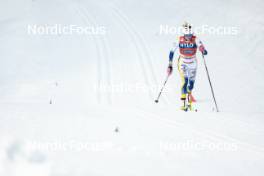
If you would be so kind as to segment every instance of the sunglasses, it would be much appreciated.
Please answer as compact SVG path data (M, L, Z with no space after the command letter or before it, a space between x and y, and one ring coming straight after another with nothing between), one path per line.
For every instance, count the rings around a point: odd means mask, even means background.
M185 34L184 37L188 39L191 39L193 35L194 34Z

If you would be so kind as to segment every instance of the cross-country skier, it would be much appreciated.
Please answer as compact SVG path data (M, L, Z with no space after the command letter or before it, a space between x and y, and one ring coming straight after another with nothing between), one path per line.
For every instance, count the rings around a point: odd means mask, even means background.
M182 27L183 27L183 35L179 37L178 45L177 45L173 48L172 49L169 54L169 65L167 71L169 75L172 73L173 69L173 59L175 51L179 48L179 52L178 63L177 63L182 83L181 86L181 99L183 103L181 107L182 110L187 110L188 108L192 111L192 101L193 103L192 91L194 87L195 80L197 69L197 61L196 56L197 48L199 48L199 50L203 55L207 55L207 51L202 43L194 34L192 30L192 26L189 23L185 22Z

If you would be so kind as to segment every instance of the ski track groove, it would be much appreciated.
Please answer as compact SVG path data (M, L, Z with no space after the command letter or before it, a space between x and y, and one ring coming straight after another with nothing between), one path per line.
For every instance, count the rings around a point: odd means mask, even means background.
M111 82L112 79L110 59L109 60L111 50L110 50L109 46L108 42L109 43L106 37L106 35L104 36L99 36L102 37L100 41L101 41L102 50L103 56L105 63L106 64L103 64L106 71L106 76L105 74L106 79L107 87L112 85ZM87 19L91 19L90 20L94 26L98 26L97 22L89 14L88 9L82 6L84 14L87 18ZM112 104L112 92L107 90L107 96L108 104Z
M150 89L150 83L146 68L144 61L144 54L141 52L138 40L137 41L137 36L135 36L134 32L131 30L129 26L130 26L128 22L125 20L123 18L116 10L116 9L112 4L111 6L111 10L112 8L115 15L119 20L121 25L122 25L125 30L129 35L135 47L137 52L138 58L141 68L141 70L143 74L145 82ZM154 97L151 91L147 91L149 92L149 98L152 100L154 100Z
M95 42L97 53L98 58L97 59L98 79L97 88L100 90L97 90L97 99L99 103L103 103L103 97L101 93L101 86L111 86L111 73L109 60L108 55L109 49L107 49L107 45L105 40L101 39L102 40L97 39L98 36L91 35L93 39ZM78 3L76 8L79 14L82 18L84 22L88 25L90 24L96 26L97 24L95 20L91 17L88 14L87 10L79 4ZM111 92L110 90L109 92L107 88L106 92L107 94L106 101L109 105L110 104L112 103L112 99ZM104 71L105 69L106 73L104 75ZM104 84L107 83L106 85Z
M145 67L145 66L142 60L143 58L142 54L141 53L140 51L139 53L139 47L136 40L133 35L126 26L126 25L118 15L119 14L115 13L124 28L130 36L131 38L131 40L136 48L137 52L138 57L139 55L139 60L138 58L141 68L141 70L143 74L145 82L147 85L148 86L150 87L150 85L149 81ZM152 99L153 97L151 92L149 92L149 98Z
M180 126L181 127L187 128L195 133L196 133L202 136L206 136L214 141L218 139L222 139L226 141L231 141L237 144L238 145L243 146L243 148L262 155L263 157L264 155L264 148L240 140L233 137L225 136L227 135L217 134L217 133L212 131L212 130L197 129L196 130L194 126L184 124L183 122L175 121L170 120L165 118L165 119L160 117L153 113L143 111L145 110L139 109L137 109L141 112L132 112L135 114L146 119L155 120L163 123L172 127ZM152 117L147 117L150 116Z
M149 71L150 75L153 75L151 76L152 80L152 83L153 81L155 85L159 85L157 79L156 73L154 69L153 64L152 58L153 58L150 53L151 53L149 47L148 48L146 42L144 39L140 34L140 32L139 34L132 23L131 25L131 21L125 13L121 11L119 7L117 5L113 4L112 3L112 8L116 13L127 25L129 29L131 29L130 35L131 34L134 36L135 42L139 43L141 47L137 47L140 49L137 51L141 51L143 58L140 59L144 60L141 62L144 62L145 59L144 58L146 58L146 63L149 67L150 68ZM160 97L164 100L165 104L168 104L168 99L163 96L164 97Z
M153 80L155 84L158 84L158 82L156 78L156 74L153 67L152 58L151 60L152 56L150 54L149 49L145 41L142 37L137 31L134 26L130 21L131 21L117 6L113 7L119 15L128 25L132 32L135 36L141 45L143 49L140 51L147 57L143 57L146 58L149 66L150 66L150 70L152 77Z
M98 58L97 59L97 77L98 75L97 84L97 88L101 88L100 87L102 80L101 62L101 55L99 49L98 42L93 35L91 36L94 41L96 48L96 53ZM82 21L84 21L85 24L90 24L85 17L81 12L79 8L79 6L80 5L76 4L78 6L74 6L74 7L76 11L77 15L81 17ZM97 90L97 99L98 103L101 103L102 98L101 95L100 91Z

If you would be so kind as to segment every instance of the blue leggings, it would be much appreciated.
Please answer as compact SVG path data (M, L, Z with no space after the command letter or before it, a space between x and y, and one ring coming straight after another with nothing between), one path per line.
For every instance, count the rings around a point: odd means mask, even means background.
M181 88L182 94L187 94L187 93L192 91L194 87L195 80L191 80L187 77L184 77L183 80L182 87Z

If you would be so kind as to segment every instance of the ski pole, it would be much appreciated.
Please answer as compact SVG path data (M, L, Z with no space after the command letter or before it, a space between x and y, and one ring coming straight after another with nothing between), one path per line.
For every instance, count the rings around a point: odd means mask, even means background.
M156 100L155 101L157 104L159 101L159 99L167 82L170 75L168 74L165 81L164 82L164 83L160 91Z
M219 112L218 106L216 100L214 92L210 78L208 69L206 63L203 53L202 55L203 59L205 68L206 70L207 75L211 90L211 91L213 98L215 106L217 112Z

